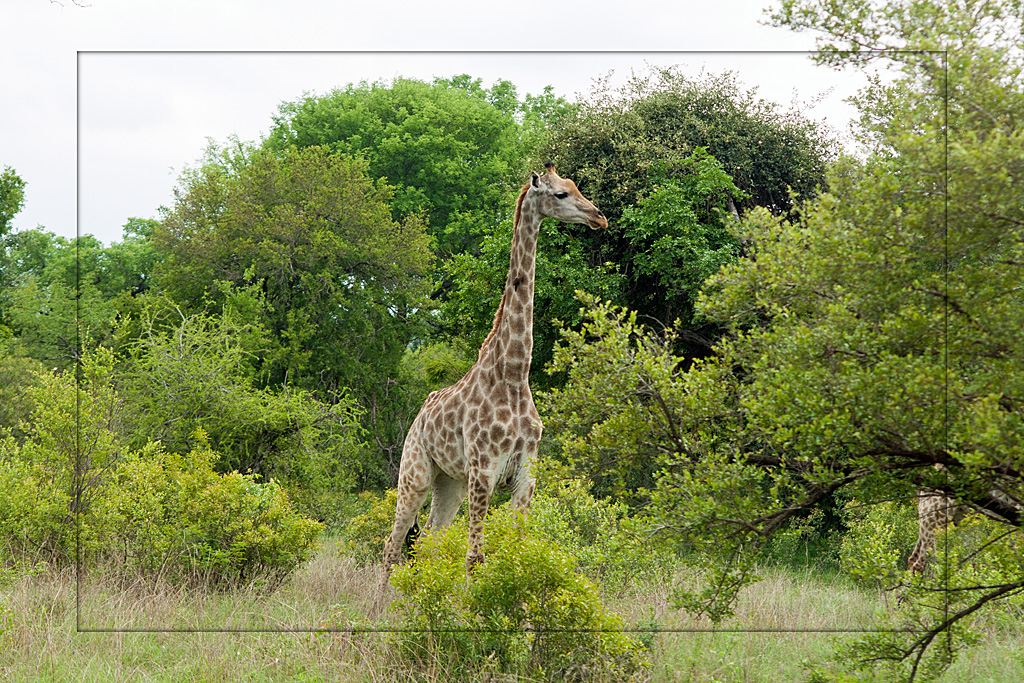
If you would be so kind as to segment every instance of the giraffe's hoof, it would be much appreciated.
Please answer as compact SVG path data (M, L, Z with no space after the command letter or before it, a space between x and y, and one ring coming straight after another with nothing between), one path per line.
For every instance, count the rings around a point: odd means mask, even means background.
M473 553L475 554L468 555L466 564L467 568L467 573L471 574L477 565L483 563L484 559L484 555L480 553Z

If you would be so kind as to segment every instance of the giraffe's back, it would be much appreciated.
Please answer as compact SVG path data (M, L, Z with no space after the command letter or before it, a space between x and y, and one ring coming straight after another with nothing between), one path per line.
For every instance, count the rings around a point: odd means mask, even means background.
M457 383L431 393L411 426L407 440L412 439L439 469L454 479L468 480L470 465L466 450L471 450L477 459L476 466L489 471L497 470L500 476L497 483L505 484L518 470L524 454L531 449L535 450L541 435L540 419L527 384L512 388L503 382L481 381L479 369L475 367Z

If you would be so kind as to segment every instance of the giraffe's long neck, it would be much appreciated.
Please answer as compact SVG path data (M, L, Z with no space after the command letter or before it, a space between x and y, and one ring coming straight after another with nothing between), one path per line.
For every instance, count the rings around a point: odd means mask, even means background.
M482 346L478 363L487 365L506 383L528 383L533 343L533 317L535 278L536 250L542 216L524 190L514 228L509 271L500 305L491 334Z

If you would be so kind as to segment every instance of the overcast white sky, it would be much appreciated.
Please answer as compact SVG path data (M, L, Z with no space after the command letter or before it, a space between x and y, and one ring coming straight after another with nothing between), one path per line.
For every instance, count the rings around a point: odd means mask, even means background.
M520 93L537 93L550 83L558 94L571 98L588 93L593 79L614 69L616 85L647 65L684 64L690 72L735 70L743 83L785 106L832 93L807 114L845 131L854 111L842 101L865 83L864 75L817 68L801 50L813 50L813 37L758 24L771 0L726 0L718 2L591 1L519 2L492 7L474 0L442 0L414 5L388 0L366 3L314 0L92 0L89 8L41 0L3 0L0 84L0 167L11 166L27 182L25 207L14 221L16 230L41 226L60 235L93 234L107 244L119 240L128 217L156 217L160 205L171 205L177 173L200 156L208 138L223 142L230 134L254 141L267 133L279 103L355 82L402 76L423 79L467 73L489 85L501 77L515 83Z

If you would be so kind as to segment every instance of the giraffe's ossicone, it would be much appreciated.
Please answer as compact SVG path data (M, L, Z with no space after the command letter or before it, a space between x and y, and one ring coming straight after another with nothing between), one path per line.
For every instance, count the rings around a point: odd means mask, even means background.
M477 361L455 385L430 393L407 433L400 466L394 527L385 545L379 595L383 594L391 572L401 555L403 542L431 490L433 494L426 530L448 526L468 494L469 539L467 571L483 558L481 550L482 523L493 491L498 486L508 487L514 507L527 510L536 484L530 472L543 429L528 385L533 345L533 314L536 249L541 222L544 216L601 229L608 226L605 216L581 194L573 181L559 177L549 162L543 175L532 172L516 203L509 271L492 329L480 349Z

